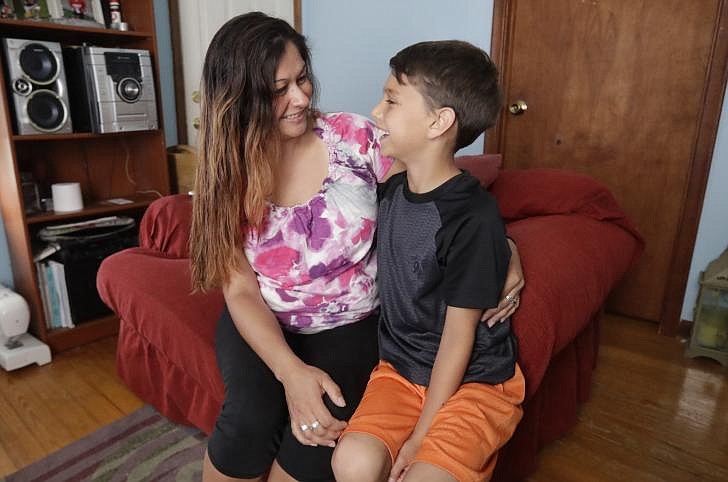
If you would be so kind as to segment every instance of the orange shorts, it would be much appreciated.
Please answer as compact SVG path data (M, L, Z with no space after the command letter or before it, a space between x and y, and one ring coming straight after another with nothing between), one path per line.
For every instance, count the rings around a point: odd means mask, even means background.
M509 440L522 416L521 404L525 393L525 380L517 364L515 375L504 383L496 385L477 383L467 383L462 385L439 410L413 462L420 461L434 465L448 472L459 481L478 481L489 480L492 475L499 449ZM426 387L412 383L399 374L388 362L380 361L370 377L363 399L349 422L345 433L364 433L379 439L387 448L393 463L401 447L409 437L417 422L424 406Z

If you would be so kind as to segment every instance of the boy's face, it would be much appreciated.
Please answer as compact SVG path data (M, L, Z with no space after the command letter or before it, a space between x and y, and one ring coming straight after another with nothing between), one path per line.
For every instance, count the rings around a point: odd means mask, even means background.
M394 76L390 74L384 85L382 98L372 111L372 116L379 128L384 131L381 137L381 154L398 159L405 163L409 160L417 160L418 155L424 150L428 139L427 135L428 127L432 122L430 110L425 99L415 86L409 83L406 76L402 76L403 84L400 84Z

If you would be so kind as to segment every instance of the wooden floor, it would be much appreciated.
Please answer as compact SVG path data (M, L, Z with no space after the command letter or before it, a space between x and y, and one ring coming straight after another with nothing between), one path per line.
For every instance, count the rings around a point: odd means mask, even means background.
M128 391L116 374L114 364L116 341L114 337L68 351L54 357L51 363L42 367L32 366L8 373L0 369L0 478L134 411L143 406L142 401Z
M546 447L540 455L541 469L530 479L536 482L637 481L728 481L728 370L711 360L689 360L682 356L684 346L677 340L658 336L654 324L608 315L602 324L602 340L591 400L581 409L579 425L566 437ZM8 374L0 370L0 478L87 434L141 407L142 402L126 390L115 374L114 365L115 339L107 339L57 356L46 367L30 367Z
M677 340L656 335L656 324L606 315L602 322L600 352L592 386L591 400L581 407L578 424L568 436L544 448L540 455L540 471L531 478L536 482L637 481L728 481L728 370L713 360L683 358L684 345Z

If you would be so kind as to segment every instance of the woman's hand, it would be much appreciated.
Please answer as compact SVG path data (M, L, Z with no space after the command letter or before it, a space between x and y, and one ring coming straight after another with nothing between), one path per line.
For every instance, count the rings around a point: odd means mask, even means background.
M293 434L300 443L312 446L321 445L334 447L337 440L346 426L345 422L334 418L324 404L322 396L326 394L339 407L345 407L345 401L338 386L325 372L313 366L301 363L294 368L288 371L281 379L285 392Z
M501 300L497 307L486 310L481 317L481 322L487 322L488 326L491 327L511 316L516 310L520 304L520 293L523 288L525 283L519 254L516 246L511 239L507 239L508 243L512 253L505 282Z

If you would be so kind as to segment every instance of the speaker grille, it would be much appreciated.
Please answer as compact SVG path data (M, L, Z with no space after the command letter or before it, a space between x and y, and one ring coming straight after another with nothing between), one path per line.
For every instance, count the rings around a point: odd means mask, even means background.
M25 46L20 53L19 60L21 68L31 81L42 84L46 84L55 80L58 75L58 64L55 56L46 46L36 43L32 43Z
M50 91L39 90L34 92L29 99L26 107L29 120L36 128L43 131L50 132L58 130L63 126L67 117L67 110L66 106L54 92Z

